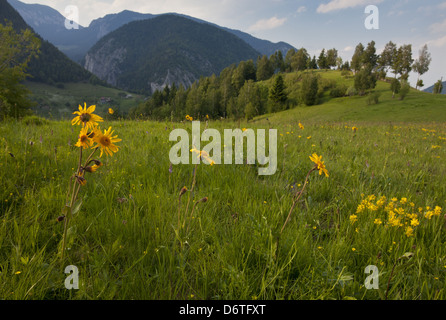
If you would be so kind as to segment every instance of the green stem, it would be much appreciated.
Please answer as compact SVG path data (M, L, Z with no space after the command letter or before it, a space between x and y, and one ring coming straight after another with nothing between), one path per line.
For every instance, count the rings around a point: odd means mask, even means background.
M302 195L305 188L307 184L309 176L315 169L316 171L316 167L315 167L309 171L305 179L305 181L301 191L296 191L296 193L294 196L294 198L292 206L290 209L289 213L285 222L281 229L280 233L281 235L285 227L289 221L291 217L292 212L294 209L298 201Z

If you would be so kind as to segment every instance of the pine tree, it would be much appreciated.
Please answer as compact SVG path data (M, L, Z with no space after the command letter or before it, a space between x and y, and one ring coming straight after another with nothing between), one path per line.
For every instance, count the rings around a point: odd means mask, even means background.
M302 80L302 82L300 94L300 101L308 106L315 105L317 102L319 85L317 76L316 76L312 74L305 74Z
M271 111L276 111L284 109L284 106L288 98L287 96L286 89L283 78L282 74L278 74L275 78L275 80L273 85L270 90L269 95L269 99L272 103L273 106Z
M266 55L263 55L262 58L258 59L257 62L257 68L256 77L258 81L266 80L270 78L274 73L274 68Z
M323 49L320 54L317 62L320 69L328 69L327 55L326 54L325 49Z
M355 51L352 57L351 64L351 68L355 73L359 71L362 68L363 62L362 60L364 52L364 47L361 42L356 46Z

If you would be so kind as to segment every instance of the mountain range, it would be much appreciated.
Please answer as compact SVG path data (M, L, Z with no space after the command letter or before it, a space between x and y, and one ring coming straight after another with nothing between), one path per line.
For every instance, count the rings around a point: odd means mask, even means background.
M280 49L285 57L287 50L296 48L284 42L273 43L269 41L256 38L244 32L223 27L192 17L175 13L152 15L125 10L119 13L106 15L91 22L88 27L65 28L65 17L58 11L48 6L37 4L28 4L15 0L7 0L20 14L24 21L47 42L53 45L72 60L81 65L88 71L110 84L127 90L148 93L174 83L188 87L201 76L209 76L213 73L218 74L227 66L264 55L269 56Z
M247 60L254 60L259 56L258 52L241 39L221 29L208 24L199 23L189 19L175 15L167 14L152 19L136 21L123 26L100 39L88 52L85 57L84 67L101 79L116 87L143 93L147 91L152 92L174 84L189 87L202 76L209 76L220 73L224 68L234 63Z
M29 4L23 3L17 0L7 0L20 14L27 23L39 34L46 40L52 43L69 57L77 62L81 62L88 50L102 37L128 23L139 20L151 19L161 15L150 14L146 14L125 10L116 14L108 14L101 18L93 20L87 28L79 25L79 29L66 29L64 24L65 20L64 16L56 10L48 6L37 4ZM199 19L185 15L174 13L169 13L187 18L194 21L215 26L235 35L250 45L262 55L269 56L279 50L286 52L294 47L284 42L273 43L273 42L256 38L247 33L241 31L219 26L215 24Z

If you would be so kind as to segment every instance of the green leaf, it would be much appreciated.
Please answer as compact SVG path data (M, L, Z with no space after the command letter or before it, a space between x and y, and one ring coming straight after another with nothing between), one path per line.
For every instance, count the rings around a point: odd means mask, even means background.
M24 265L28 264L29 260L29 257L21 257L20 260Z
M413 257L414 255L415 254L411 252L407 252L400 257L397 259L402 259L404 258L409 259Z
M78 212L79 212L80 209L82 205L82 200L77 200L73 206L72 213L72 215L74 215Z

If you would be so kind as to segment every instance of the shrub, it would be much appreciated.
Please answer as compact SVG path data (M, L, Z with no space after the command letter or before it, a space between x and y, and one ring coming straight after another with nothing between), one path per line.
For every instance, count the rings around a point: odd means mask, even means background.
M390 87L392 92L394 93L392 94L398 94L401 89L401 84L399 80L395 78L393 79L392 79Z
M367 102L368 105L377 104L379 103L379 98L381 94L382 93L377 92L373 92L368 95Z
M346 94L347 89L345 85L340 85L342 86L337 86L331 89L330 92L330 97L333 98L344 97Z
M22 122L27 125L35 125L39 126L41 125L45 125L49 124L49 121L46 119L36 116L32 115L34 116L27 116L22 119Z
M350 96L354 96L358 94L357 89L356 91L355 87L352 86L348 88L346 94L346 95L352 97Z
M410 86L408 82L407 81L403 81L405 82L402 82L401 87L399 94L400 100L402 100L406 97L410 90Z

